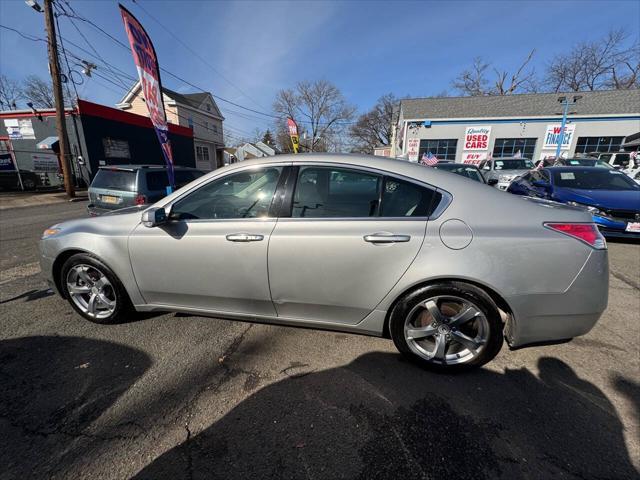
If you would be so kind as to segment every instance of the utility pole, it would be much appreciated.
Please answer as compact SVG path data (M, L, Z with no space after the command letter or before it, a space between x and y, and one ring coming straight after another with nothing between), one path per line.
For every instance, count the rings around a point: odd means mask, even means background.
M65 110L60 74L60 70L55 29L55 23L53 13L53 0L44 0L44 7L45 21L48 39L49 67L52 79L54 97L56 109L56 118L58 139L61 165L64 181L65 190L69 198L75 197L74 185L71 176L71 171L69 158L70 154L70 149L66 125Z
M564 135L566 126L568 111L570 105L575 105L575 103L583 97L577 95L573 97L571 103L568 98L564 96L558 98L558 102L560 102L563 106L562 120L561 125L557 148L556 149L556 155L555 157L556 161L560 159L562 145L564 140Z

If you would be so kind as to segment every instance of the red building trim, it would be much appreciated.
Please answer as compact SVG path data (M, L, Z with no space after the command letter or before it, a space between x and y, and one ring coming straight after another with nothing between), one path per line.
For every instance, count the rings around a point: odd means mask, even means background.
M132 125L149 128L153 128L150 118L94 103L83 100L78 100L78 114L98 117ZM168 123L169 131L171 133L189 137L193 137L193 130L190 128Z
M0 112L0 118L31 118L40 116L41 117L55 117L56 113L54 109L54 112L49 110L45 111L36 110L37 113L33 113L32 111L24 112L26 111L10 111ZM75 113L75 109L66 109L65 112L67 115L71 113Z

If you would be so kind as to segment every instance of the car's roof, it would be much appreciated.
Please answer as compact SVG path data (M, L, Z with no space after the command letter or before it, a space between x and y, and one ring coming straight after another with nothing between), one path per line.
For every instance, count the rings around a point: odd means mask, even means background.
M578 170L589 171L606 171L606 168L591 166L573 166L562 165L556 166L545 167L544 170L557 171L574 171Z
M438 187L444 190L456 190L474 188L470 186L467 178L457 175L452 175L444 169L432 168L413 162L405 160L372 155L356 154L311 153L303 154L285 154L242 161L216 170L206 176L218 175L225 171L230 172L244 167L259 166L274 164L295 164L311 162L327 164L327 166L360 167L378 170L401 176ZM478 195L485 195L484 190L496 190L487 188L478 182ZM486 194L492 195L493 191Z
M99 169L104 170L113 170L132 171L144 169L151 169L166 170L166 165L148 164L126 164L122 165L116 165L100 166ZM174 170L199 170L193 167L178 166L174 166Z
M475 165L462 163L444 162L443 163L439 163L435 165L434 164L434 168L439 168L443 166L460 167L469 167L478 169L479 168Z
M498 157L496 158L490 159L493 161L512 160L532 160L526 157Z

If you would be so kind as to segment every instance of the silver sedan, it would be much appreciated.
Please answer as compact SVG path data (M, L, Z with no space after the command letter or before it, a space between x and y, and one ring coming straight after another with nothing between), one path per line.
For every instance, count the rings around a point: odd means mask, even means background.
M293 325L392 338L399 351L425 367L447 371L480 366L497 355L505 338L511 347L569 339L589 332L607 306L608 296L608 261L606 243L586 212L550 202L510 196L468 179L411 163L377 157L340 155L284 155L234 164L197 179L144 211L134 209L99 217L65 222L46 229L41 242L41 265L52 286L83 317L93 322L113 324L131 319L134 311L173 311L235 320Z

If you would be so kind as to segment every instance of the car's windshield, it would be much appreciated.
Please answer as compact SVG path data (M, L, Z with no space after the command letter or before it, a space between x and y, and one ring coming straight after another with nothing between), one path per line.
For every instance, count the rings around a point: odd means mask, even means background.
M445 170L471 179L477 181L484 183L483 177L480 173L477 168L469 166L459 165L450 165L445 164L435 167L438 169Z
M586 170L576 169L574 170L569 170L553 171L554 184L559 187L576 189L597 190L640 190L640 185L636 184L632 179L625 174L616 170L592 169Z
M494 160L494 170L525 170L534 168L532 161L527 159L505 159L501 160Z
M130 191L134 191L136 184L136 171L119 170L99 169L91 185L92 188L110 189L115 190Z
M564 161L564 164L568 166L581 166L598 167L611 169L615 168L608 163L598 159L576 158L574 159L568 159Z

